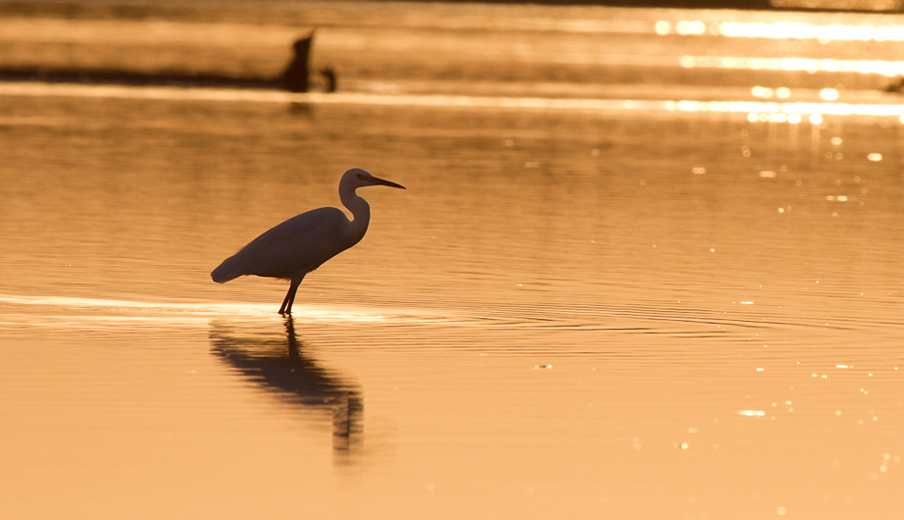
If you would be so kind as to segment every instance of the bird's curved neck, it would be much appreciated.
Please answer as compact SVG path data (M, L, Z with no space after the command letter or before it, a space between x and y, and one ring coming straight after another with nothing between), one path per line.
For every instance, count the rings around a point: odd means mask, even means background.
M351 230L357 241L361 239L365 233L369 224L370 216L370 206L364 199L356 194L354 190L348 190L346 191L340 191L340 199L342 203L353 215L353 219L351 222Z

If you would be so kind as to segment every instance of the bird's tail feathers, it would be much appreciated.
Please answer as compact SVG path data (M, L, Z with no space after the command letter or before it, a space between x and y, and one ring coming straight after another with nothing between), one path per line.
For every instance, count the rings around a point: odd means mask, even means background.
M211 276L214 282L219 283L224 283L239 277L245 274L243 267L240 262L233 256L223 261L217 268L212 271Z

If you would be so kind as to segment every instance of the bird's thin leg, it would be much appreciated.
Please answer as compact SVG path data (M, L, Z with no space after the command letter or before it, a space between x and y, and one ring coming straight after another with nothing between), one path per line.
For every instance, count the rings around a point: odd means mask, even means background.
M291 309L294 302L295 296L298 288L303 279L303 275L302 277L293 279L291 281L290 287L279 310L279 314L284 315L291 315Z

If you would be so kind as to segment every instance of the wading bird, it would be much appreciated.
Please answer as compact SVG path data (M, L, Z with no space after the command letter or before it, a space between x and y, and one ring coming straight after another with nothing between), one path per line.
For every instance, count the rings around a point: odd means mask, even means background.
M294 217L261 234L235 254L222 262L211 274L213 281L223 283L244 275L253 275L290 280L289 289L279 311L281 315L290 315L296 292L305 275L339 253L353 246L362 239L368 227L370 216L370 208L367 202L354 192L358 187L380 185L406 189L399 184L374 177L364 170L355 168L345 172L339 183L339 194L341 202L353 215L351 222L339 208L329 207L312 210Z

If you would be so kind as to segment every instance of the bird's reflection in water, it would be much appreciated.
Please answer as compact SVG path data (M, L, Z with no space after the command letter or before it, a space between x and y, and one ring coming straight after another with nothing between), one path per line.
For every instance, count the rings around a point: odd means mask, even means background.
M297 338L292 317L285 319L286 339L272 339L258 336L240 336L226 326L214 323L210 335L213 353L222 358L234 367L244 376L268 391L275 393L284 401L311 411L330 413L332 420L334 463L348 463L354 460L354 455L359 451L363 435L363 397L357 385L333 371L320 366L316 359L306 355L303 342Z

